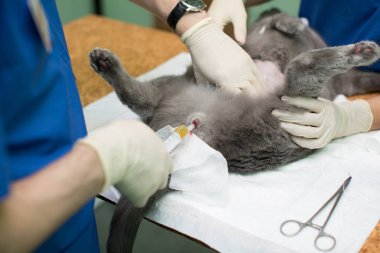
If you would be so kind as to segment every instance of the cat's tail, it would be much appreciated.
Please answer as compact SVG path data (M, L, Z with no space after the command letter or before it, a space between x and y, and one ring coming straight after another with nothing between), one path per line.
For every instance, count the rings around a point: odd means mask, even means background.
M372 72L355 69L350 69L345 73L341 73L336 75L329 79L326 85L322 90L321 97L327 98L333 100L338 94L342 94L348 96L368 93L373 92L380 92L380 73L376 72Z
M121 198L116 207L116 209L111 221L110 230L109 236L107 242L107 253L132 253L134 243L137 233L138 229L146 211L152 206L153 206L157 199L161 197L164 194L169 191L168 187L163 190L157 192L151 197L146 205L142 208L137 208L133 206L129 200L123 197Z

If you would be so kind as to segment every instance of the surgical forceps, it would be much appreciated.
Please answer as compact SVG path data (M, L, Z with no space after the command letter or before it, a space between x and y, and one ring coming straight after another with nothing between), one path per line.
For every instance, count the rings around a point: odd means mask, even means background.
M287 220L282 223L280 227L280 230L283 235L288 237L292 237L298 234L306 227L310 227L315 229L319 231L319 232L314 242L316 248L321 251L329 251L333 249L336 245L336 241L334 237L329 234L324 232L325 227L329 220L334 210L338 203L346 188L350 182L352 177L350 175L339 188L323 205L309 220L305 222L301 222L296 220ZM334 204L329 213L327 218L322 226L313 223L313 219L331 202L336 197ZM283 228L287 226L297 227L294 232L288 232ZM331 246L324 247L322 246L323 240L329 243Z

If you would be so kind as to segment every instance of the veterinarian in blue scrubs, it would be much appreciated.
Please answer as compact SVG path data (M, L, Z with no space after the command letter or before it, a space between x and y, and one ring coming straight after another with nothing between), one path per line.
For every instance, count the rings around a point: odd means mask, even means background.
M75 253L99 251L93 211L93 196L111 185L116 185L122 193L137 207L143 206L151 195L157 190L165 187L172 168L172 163L164 145L152 130L143 123L136 121L118 121L104 127L97 129L87 136L80 102L62 28L54 0L18 0L8 1L2 0L0 4L0 33L2 37L0 44L0 233L0 252L70 252ZM188 38L195 37L207 27L209 39L217 40L222 51L230 51L236 64L218 65L223 75L234 73L234 69L229 69L229 65L247 67L243 69L253 78L249 83L255 84L255 70L248 68L244 51L239 47L212 23L208 22L206 26L195 27ZM177 1L143 0L137 1L156 14L167 16ZM189 13L180 25L185 31L207 17L204 13ZM196 47L190 49L196 59L209 43L200 41L191 45ZM209 62L204 72L216 76L214 62ZM151 3L159 9L148 8Z
M313 149L322 147L329 143L333 139L371 130L380 129L380 96L376 96L368 99L336 104L326 100L300 97L286 99L289 103L311 111L303 114L284 112L278 118L283 121L282 126L288 132L293 135L293 140L301 146ZM334 1L324 0L304 0L301 4L299 16L308 18L310 26L320 33L329 46L347 45L365 40L370 40L375 42L380 45L380 1L372 0L360 2L353 0L338 0ZM380 72L380 60L370 66L361 68L367 71Z
M165 186L172 166L165 147L152 130L141 122L117 122L101 129L74 146L75 141L87 135L81 106L55 1L36 1L17 0L13 1L0 1L0 33L2 37L0 44L0 232L0 252L70 252L74 253L99 252L99 248L93 209L93 196L113 183L121 186L122 192L137 206L142 206L153 192Z

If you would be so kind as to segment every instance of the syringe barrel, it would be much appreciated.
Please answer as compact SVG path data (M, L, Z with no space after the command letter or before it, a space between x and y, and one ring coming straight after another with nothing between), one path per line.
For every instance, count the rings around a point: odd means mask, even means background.
M179 133L175 131L165 140L164 139L164 143L166 147L168 152L171 152L173 150L181 143L182 139Z
M187 127L183 125L181 125L173 129L171 126L167 125L156 132L161 139L164 143L168 151L169 152L170 152L176 148L187 135L188 135L192 128L189 131L189 127Z

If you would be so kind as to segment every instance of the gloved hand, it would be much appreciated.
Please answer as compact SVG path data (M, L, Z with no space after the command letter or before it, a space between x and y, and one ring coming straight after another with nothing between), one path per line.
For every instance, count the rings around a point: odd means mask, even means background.
M236 93L243 91L253 95L266 95L268 92L251 57L232 39L219 29L212 18L209 17L202 20L190 28L182 35L182 39L189 49L195 70L200 72L196 73L197 83L204 81L199 77L204 77L205 79L226 89L228 89Z
M285 97L281 98L288 103L297 107L309 110L301 113L293 113L286 111L275 110L271 113L281 121L281 127L293 136L292 140L299 145L306 148L313 149L324 147L333 139L362 132L367 132L371 128L373 117L369 104L364 100L357 100L349 102L339 103L335 103L325 99L319 98L317 99L305 97Z
M213 0L208 10L208 14L214 19L218 27L222 30L228 23L232 23L234 28L234 36L236 40L239 44L244 44L246 40L247 26L247 13L244 4L243 0Z
M143 207L146 203L150 196L167 185L168 176L172 171L172 163L165 146L156 134L146 125L138 121L116 121L105 127L94 130L85 138L79 140L79 144L85 144L95 150L99 157L103 167L105 176L105 182L103 190L114 184L122 194L128 198L136 207Z

